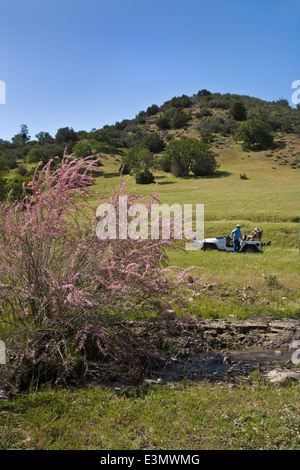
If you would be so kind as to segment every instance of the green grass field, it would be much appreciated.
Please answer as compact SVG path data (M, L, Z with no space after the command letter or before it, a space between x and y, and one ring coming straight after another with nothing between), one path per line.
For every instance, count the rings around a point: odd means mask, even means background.
M148 388L144 386L131 389L109 390L98 387L72 391L63 389L42 391L7 403L0 399L0 449L69 450L73 449L94 450L164 450L256 450L261 450L300 449L299 396L299 384L289 384L279 388L265 382L263 378L255 375L245 384L239 385L202 383L193 385L187 383L171 387L166 384Z
M244 223L244 229L251 230L254 224L292 222L300 218L300 206L299 171L287 166L280 166L269 159L264 152L242 152L240 145L232 144L230 148L221 148L218 160L220 165L214 177L198 178L176 178L167 173L156 172L156 184L136 186L133 176L128 184L128 188L136 187L138 193L148 194L156 188L159 193L161 202L171 205L175 203L184 204L205 204L205 221L236 222ZM115 162L113 158L109 158L103 161L104 165L103 177L98 178L96 187L102 190L104 183L108 191L119 184L118 170L121 162ZM239 179L243 172L250 178L246 180ZM279 225L278 230L286 228Z
M218 283L218 289L210 296L203 296L191 306L190 311L197 315L219 317L230 315L239 316L274 313L294 314L299 312L300 298L300 256L298 236L300 213L300 183L299 169L293 169L287 165L280 165L265 152L244 152L239 145L225 138L220 138L220 145L217 149L219 167L214 177L200 178L176 178L170 174L156 171L156 184L144 185L136 185L134 177L123 176L128 180L128 189L134 189L139 194L148 194L156 190L162 203L173 204L204 204L204 236L229 235L238 221L242 226L242 233L250 233L257 226L263 230L263 242L271 242L271 246L265 247L263 254L241 254L195 251L184 253L179 250L170 252L170 265L186 267L193 265L202 269L194 274L205 282ZM103 176L97 178L96 189L109 192L120 185L118 171L121 163L114 158L106 156L103 160ZM242 300L242 288L249 285L255 290L250 306ZM247 181L239 178L244 172L248 176Z

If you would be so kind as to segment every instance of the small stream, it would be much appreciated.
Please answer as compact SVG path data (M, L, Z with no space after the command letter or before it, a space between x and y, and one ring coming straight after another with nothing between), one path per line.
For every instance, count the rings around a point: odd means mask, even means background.
M291 351L280 351L280 355L274 350L264 350L256 348L242 350L234 350L224 353L210 352L191 355L183 359L174 360L157 372L157 376L164 382L177 382L186 379L194 381L207 380L229 380L238 376L244 376L257 369L264 371L275 366L287 364L291 359Z

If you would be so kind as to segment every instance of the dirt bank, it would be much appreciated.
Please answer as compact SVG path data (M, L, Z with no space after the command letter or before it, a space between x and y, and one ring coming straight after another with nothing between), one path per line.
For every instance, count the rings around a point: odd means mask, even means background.
M154 369L146 381L149 384L159 382L176 382L185 378L196 381L205 379L212 380L235 380L247 375L254 370L266 372L279 365L284 366L290 364L293 351L290 347L293 341L300 340L300 320L257 320L253 321L203 320L192 318L183 319L171 314L165 314L161 318L150 321L130 322L129 326L135 334L147 344L151 344L158 349L164 362Z
M129 322L127 325L135 335L147 342L153 344L159 349L167 354L193 354L201 352L216 351L220 351L226 349L257 347L265 349L272 349L276 348L289 349L289 344L294 340L300 340L300 320L255 320L240 321L216 320L208 320L196 319L192 317L186 318L182 318L178 317L173 314L165 314L157 319L153 320Z

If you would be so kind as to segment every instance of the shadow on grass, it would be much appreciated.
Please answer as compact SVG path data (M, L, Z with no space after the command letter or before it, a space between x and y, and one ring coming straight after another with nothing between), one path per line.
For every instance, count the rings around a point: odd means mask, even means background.
M203 176L199 176L189 175L185 177L180 178L182 179L213 179L227 177L231 175L232 175L232 173L227 171L217 170L212 174Z
M160 181L156 182L159 184L157 185L162 185L175 184L175 181L167 181L159 182Z
M232 173L227 171L217 170L213 173L213 174L200 177L202 179L208 179L221 178L230 176Z
M105 178L119 177L120 175L120 173L118 172L113 172L107 173L103 172L101 176Z

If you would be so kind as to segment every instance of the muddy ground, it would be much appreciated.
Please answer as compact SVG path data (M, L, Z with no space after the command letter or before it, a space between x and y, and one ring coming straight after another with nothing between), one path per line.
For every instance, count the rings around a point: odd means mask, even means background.
M184 379L195 380L235 380L248 375L255 370L267 372L278 366L288 367L293 366L291 358L294 351L291 347L292 343L300 339L300 320L283 320L265 319L242 321L216 320L206 320L191 318L181 318L171 314L165 314L158 319L150 321L129 322L128 328L146 344L150 343L157 348L163 358L163 362L152 370L145 382L149 384L159 382L176 382Z
M119 332L125 335L125 349L120 360L90 362L86 370L79 370L77 375L65 384L69 387L82 387L96 384L114 388L162 383L174 384L186 379L196 382L202 380L236 382L243 380L256 370L267 373L277 367L296 370L300 381L300 367L295 366L291 356L296 350L290 346L300 340L300 319L261 319L242 321L233 321L225 319L211 320L198 319L194 317L180 317L172 313L165 313L156 318L143 320L122 322L118 324ZM0 382L0 398L8 396L8 388ZM300 361L300 346L298 356Z

